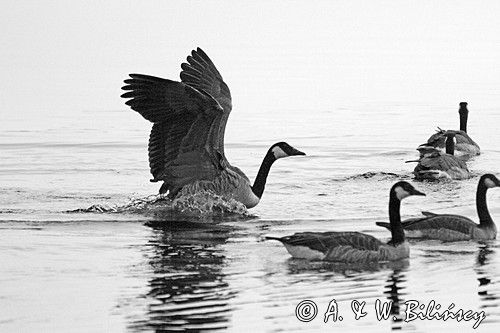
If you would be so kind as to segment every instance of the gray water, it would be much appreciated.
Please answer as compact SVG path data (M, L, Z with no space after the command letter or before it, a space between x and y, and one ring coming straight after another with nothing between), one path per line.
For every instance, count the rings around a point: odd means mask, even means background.
M258 3L245 6L196 2L183 5L154 4L140 10L115 3L95 12L83 3L16 10L15 16L2 13L8 21L18 17L12 34L1 35L6 44L2 69L11 82L3 80L0 131L0 331L57 331L66 332L203 330L318 331L341 329L349 331L472 331L473 321L404 320L405 301L436 302L445 309L453 302L458 309L486 312L477 332L497 331L500 324L499 241L467 242L411 241L411 257L401 262L356 266L291 259L280 243L264 240L265 235L282 236L302 231L360 231L387 240L390 234L373 223L387 219L388 192L392 184L404 178L428 196L407 198L402 205L402 217L417 216L421 210L466 215L477 221L474 198L479 175L488 172L500 174L500 131L500 42L494 2L479 9L467 4L423 2L418 8L409 3L362 2L318 3L314 8L298 1L292 9L285 3ZM122 103L119 87L128 72L140 72L176 79L185 56L198 44L209 54L231 89L234 107L226 131L226 155L253 180L267 148L276 141L286 141L308 155L280 160L272 168L263 198L257 207L241 214L227 214L223 217L183 215L162 211L162 201L152 205L159 186L148 181L147 142L150 125ZM482 148L482 154L468 163L474 176L471 180L434 183L412 181L412 164L403 163L418 156L416 149L437 127L458 128L458 102L469 101L469 133ZM310 322L300 322L294 312L301 300L312 300L318 305L318 316ZM394 301L393 314L397 320L376 320L374 306L376 300ZM337 301L343 321L323 323L323 315L332 299ZM500 218L500 189L487 192L492 219ZM39 19L37 12L53 13L53 7L67 10L58 23ZM353 300L365 301L367 316L356 321L350 307ZM132 22L151 22L145 26L134 26Z

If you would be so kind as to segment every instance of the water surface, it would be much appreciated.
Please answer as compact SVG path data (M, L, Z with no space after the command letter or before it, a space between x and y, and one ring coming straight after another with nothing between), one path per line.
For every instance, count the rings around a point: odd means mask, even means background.
M402 205L402 217L417 216L421 210L462 214L477 220L474 200L478 177L486 172L499 174L500 75L499 70L500 47L493 9L439 5L435 8L379 5L322 2L318 7L300 6L290 8L276 21L277 4L270 7L249 6L244 10L228 5L218 11L219 21L204 14L212 9L201 4L143 9L109 7L91 15L83 5L68 12L66 32L81 37L69 40L54 23L46 23L53 42L63 51L55 52L44 43L14 44L13 36L6 36L13 65L2 67L17 84L5 84L0 135L0 331L124 331L217 330L248 331L258 324L261 331L348 329L352 331L472 331L472 322L404 320L404 301L415 300L483 312L487 315L477 331L495 332L500 324L500 257L498 240L483 243L465 242L411 241L411 257L401 262L361 266L293 260L279 243L263 240L266 235L281 236L302 231L362 231L386 240L390 234L373 223L387 218L388 192L393 183L402 179L409 181L428 196L407 198ZM280 160L272 168L261 204L244 215L197 219L167 213L147 205L160 186L149 182L147 146L150 124L122 104L119 88L127 73L137 71L176 79L185 55L200 44L213 59L232 91L234 109L229 120L226 136L226 155L253 180L267 148L275 142L286 141L308 155ZM473 179L440 183L413 182L412 165L403 162L418 157L415 148L432 134L436 126L455 129L458 125L458 102L469 101L469 133L482 148L482 154L469 162ZM320 310L316 319L306 323L295 318L295 308L301 300L313 300ZM377 321L373 309L376 300L393 301L396 320ZM324 323L321 317L332 298L336 300L344 321ZM34 41L44 26L26 12L22 22L32 20L21 40ZM500 189L488 191L489 210L496 221L500 216ZM349 306L354 299L366 303L367 316L355 321ZM84 32L88 16L95 20L96 30ZM38 47L39 62L29 60L31 47ZM142 17L152 25L138 29L132 22L140 22ZM94 43L88 52L76 40ZM115 18L112 26L106 16L111 12ZM229 26L226 22L240 22L242 26Z

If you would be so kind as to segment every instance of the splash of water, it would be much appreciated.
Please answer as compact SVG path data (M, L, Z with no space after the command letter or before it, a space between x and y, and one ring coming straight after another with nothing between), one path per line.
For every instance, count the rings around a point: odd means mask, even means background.
M133 213L149 215L166 219L199 218L201 219L233 217L248 218L252 217L243 204L233 199L228 199L216 194L211 191L199 191L192 194L183 194L173 200L163 195L156 195L140 198L135 198L123 205L117 205L113 206L100 204L96 204L86 208L67 211L71 213Z
M403 174L398 174L390 172L376 172L371 171L360 174L358 174L338 179L334 180L337 181L344 181L351 180L368 179L384 180L399 179L409 179L411 175Z

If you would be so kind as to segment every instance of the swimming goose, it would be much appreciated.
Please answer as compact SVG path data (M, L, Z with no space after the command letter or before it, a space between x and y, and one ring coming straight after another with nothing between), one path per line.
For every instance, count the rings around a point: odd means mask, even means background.
M455 149L458 155L463 155L472 156L480 154L480 148L477 143L474 142L467 133L467 129L468 111L466 102L461 102L459 110L460 120L460 130L456 131L456 145ZM442 150L445 148L446 134L445 136L446 131L439 128L438 127L438 131L429 138L427 142L420 146L432 146Z
M304 232L284 237L266 237L266 238L281 241L292 257L297 258L343 262L351 263L358 262L383 261L388 261L401 259L409 257L409 247L408 243L405 239L404 231L401 225L400 210L400 206L401 200L411 195L426 195L416 190L410 183L401 181L392 186L390 191L389 208L389 217L390 221L392 238L387 244L370 235L357 232Z
M279 142L271 146L264 158L253 185L240 169L229 164L224 153L224 134L227 120L232 108L231 94L227 85L211 60L202 49L198 48L187 57L187 62L181 65L180 82L141 74L130 74L130 78L125 80L125 85L122 89L128 91L120 96L128 99L125 103L153 124L149 139L149 163L154 182L164 181L159 193L167 193L171 199L181 194L192 193L202 190L208 190L225 197L234 199L242 203L248 208L256 206L262 196L269 171L273 163L278 159L290 156L305 154L284 142Z
M446 143L446 154L433 147L427 146L419 147L420 157L418 160L407 161L407 163L412 162L418 162L418 163L413 172L416 179L425 179L436 180L441 178L456 179L467 179L471 177L470 173L465 162L461 159L454 155L454 138L456 134L455 131L445 131Z
M497 177L491 174L485 174L480 178L477 189L476 196L476 207L480 222L478 225L470 219L464 216L448 214L436 214L428 212L422 212L425 217L419 218L413 218L402 222L403 227L407 236L413 238L421 238L438 239L446 241L457 241L474 239L481 240L495 239L497 232L496 226L489 213L486 200L486 193L489 188L500 187L500 182ZM390 230L391 227L389 223L381 222L376 222L377 225L384 227Z

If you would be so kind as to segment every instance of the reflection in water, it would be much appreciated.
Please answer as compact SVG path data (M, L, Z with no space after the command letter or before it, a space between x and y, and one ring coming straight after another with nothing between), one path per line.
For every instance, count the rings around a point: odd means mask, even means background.
M389 271L390 273L386 280L383 293L392 304L389 319L392 323L392 330L401 330L405 314L401 312L401 308L405 307L403 296L406 295L406 273L409 267L409 259L390 262L380 263L376 262L359 264L352 264L318 261L314 262L298 259L288 259L289 274L294 274L313 273L320 280L334 281L335 275L342 274L345 278L344 282L351 288L359 285L360 289L354 291L350 294L344 290L339 293L334 289L330 289L331 296L338 296L335 298L345 301L349 304L351 300L358 299L375 298L379 299L378 284L379 278L377 272ZM381 298L380 301L384 302Z
M487 245L481 246L477 257L477 265L475 269L479 283L478 293L479 297L480 305L480 309L485 311L490 320L498 320L497 318L493 319L491 316L499 306L499 299L493 291L495 290L495 282L492 283L491 269L491 265L488 258L496 252ZM492 313L487 313L489 309Z
M149 292L144 296L147 300L147 311L146 318L132 323L129 327L136 331L149 330L173 331L178 330L192 330L197 331L222 329L227 328L231 309L227 302L236 295L229 287L222 272L225 256L220 246L226 241L229 232L227 228L217 227L184 222L172 222L168 224L162 223L150 225L155 232L156 238L149 241L147 251L148 261L154 273L148 284Z
M388 300L392 302L392 305L390 313L391 315L390 319L392 322L392 330L401 330L404 317L401 313L401 308L405 301L400 298L402 294L404 295L403 291L404 287L403 288L402 284L407 281L405 279L404 268L397 268L390 274L387 280L387 284L385 288L384 294L386 294Z
M345 263L341 262L321 261L311 261L302 259L290 258L288 260L288 270L289 274L298 274L306 272L317 272L325 275L324 279L328 279L332 274L341 274L347 277L356 276L363 273L375 272L388 269L396 271L400 271L406 269L409 265L409 260L405 259L391 262L381 262Z

